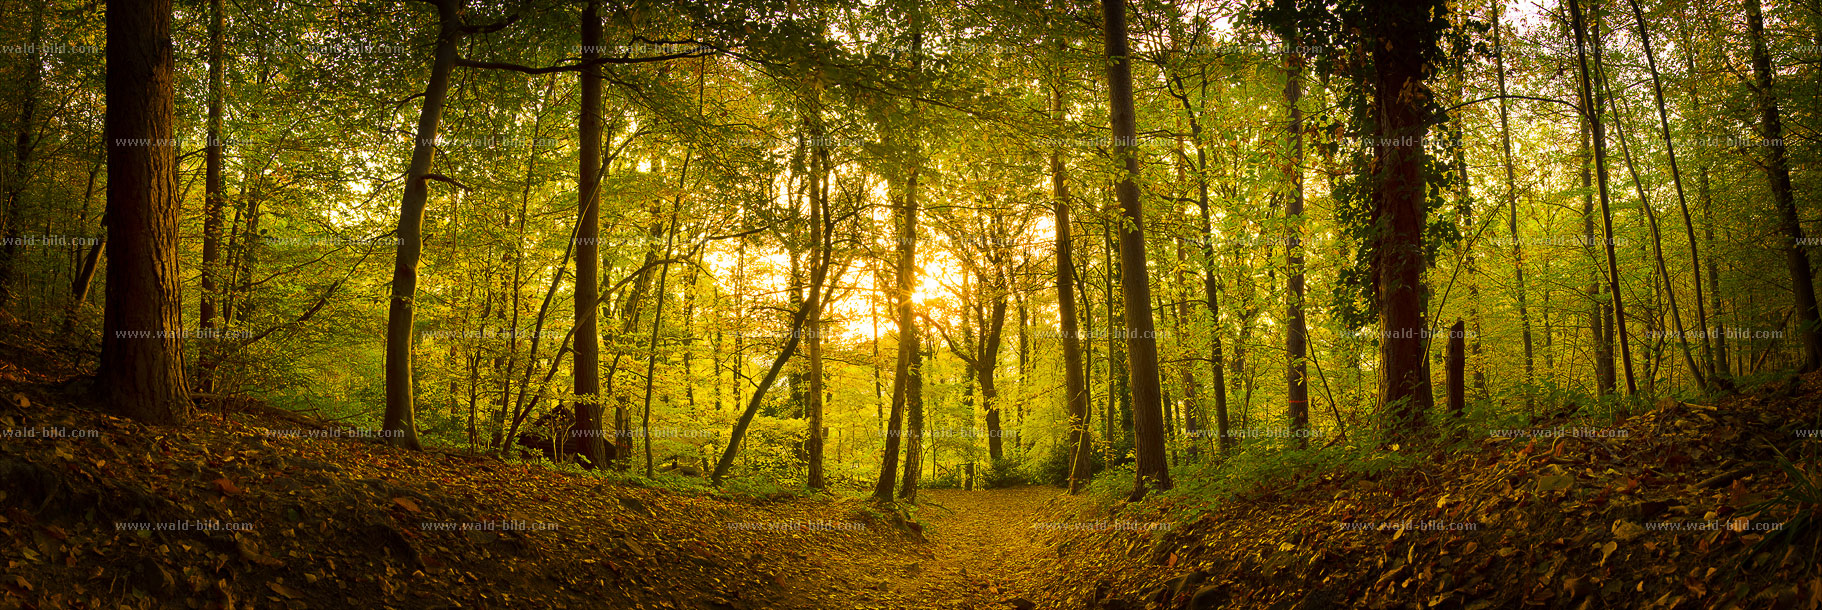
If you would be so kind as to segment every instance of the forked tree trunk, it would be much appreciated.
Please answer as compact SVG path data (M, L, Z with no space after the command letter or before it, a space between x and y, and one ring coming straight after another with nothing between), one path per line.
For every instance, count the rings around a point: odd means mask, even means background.
M1668 160L1688 243L1698 328L1702 329L1703 360L1709 374L1713 373L1712 363L1714 358L1712 339L1707 331L1708 314L1704 300L1701 262L1693 223L1684 187L1675 143L1670 131L1670 124L1665 102L1662 83L1647 23L1637 0L1629 0L1638 28L1652 82L1653 94L1659 121L1660 133L1664 140ZM1706 377L1698 372L1697 379L1707 386ZM1682 334L1680 318L1678 334Z
M1568 0L1577 54L1581 107L1589 122L1594 158L1597 192L1600 204L1608 274L1607 292L1611 299L1612 313L1610 333L1617 336L1629 396L1636 395L1637 389L1628 334L1624 299L1619 287L1619 276L1609 192L1609 181L1606 163L1606 139L1591 61L1599 61L1599 56L1591 60L1587 51L1589 34L1585 26L1579 0ZM1593 47L1599 48L1598 38Z

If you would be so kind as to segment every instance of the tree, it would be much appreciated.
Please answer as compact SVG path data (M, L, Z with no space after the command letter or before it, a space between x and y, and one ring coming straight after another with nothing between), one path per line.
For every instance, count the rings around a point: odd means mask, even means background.
M574 297L573 378L575 395L574 425L569 433L583 442L585 461L592 467L604 467L609 461L603 436L600 375L600 340L598 322L600 243L599 220L602 176L601 75L597 70L584 70L579 73L581 91L578 130L580 141L577 194L578 216L574 247L576 268ZM580 14L581 55L585 61L599 58L602 44L602 25L598 0L590 0Z
M205 152L205 217L200 280L199 327L206 340L218 339L209 332L216 328L216 301L219 288L221 234L225 196L222 180L223 156L222 128L224 97L224 77L226 57L224 35L225 8L223 0L211 0L209 28L207 118ZM213 391L214 371L215 348L212 340L201 352L204 356L197 370L197 389L204 392Z
M9 307L12 298L14 277L18 263L21 233L23 197L26 190L34 145L35 117L43 79L43 42L46 12L49 2L41 2L36 5L31 18L30 51L25 54L24 80L20 100L19 113L14 128L14 156L12 166L0 190L5 199L0 205L0 222L5 223L0 231L5 243L0 249L0 308Z
M1806 246L1805 235L1793 196L1777 90L1769 53L1766 45L1760 0L1745 0L1754 80L1752 84L1759 112L1759 129L1764 151L1761 166L1766 176L1779 222L1778 228L1786 242L1784 246L1797 320L1797 331L1804 349L1802 371L1812 371L1822 367L1822 315L1819 311Z
M1301 235L1303 228L1304 201L1302 167L1303 158L1303 116L1299 103L1302 93L1303 64L1299 28L1294 19L1285 29L1285 103L1288 108L1287 138L1289 143L1289 157L1286 161L1287 175L1286 237L1287 305L1285 340L1287 354L1286 391L1287 411L1294 431L1308 430L1310 424L1306 359L1307 353L1307 327L1304 308L1305 289L1304 260L1301 245ZM1300 446L1307 444L1307 437L1300 435L1296 439Z
M1150 490L1167 490L1172 487L1164 445L1164 431L1156 337L1153 323L1144 236L1144 221L1138 179L1140 166L1136 150L1137 134L1124 0L1103 0L1103 19L1113 141L1111 146L1116 158L1123 160L1123 171L1115 188L1121 211L1119 233L1121 280L1125 318L1130 326L1120 334L1128 334L1127 351L1133 401L1133 425L1137 457L1135 484L1131 499L1137 502Z
M397 249L393 274L385 346L386 406L382 427L388 443L412 449L420 449L415 419L412 354L419 261L422 256L424 215L430 180L447 178L429 172L436 155L435 141L447 98L451 73L456 64L458 47L465 33L461 17L465 0L436 0L433 4L437 11L439 27L429 80L425 88L413 144L413 153L406 173L401 209L396 229Z
M1587 48L1588 30L1585 26L1579 0L1569 0L1568 4L1571 15L1571 23L1577 51L1581 108L1588 122L1593 149L1593 160L1603 225L1607 267L1608 290L1613 310L1611 333L1617 335L1627 384L1627 395L1637 394L1637 389L1628 334L1624 299L1619 287L1620 283L1608 186L1609 182L1606 161L1606 138L1600 103ZM1594 47L1599 48L1598 39ZM1599 62L1597 53L1594 61Z
M1062 347L1065 384L1064 402L1068 419L1069 431L1064 451L1068 453L1068 489L1071 494L1080 492L1080 484L1089 477L1091 441L1089 397L1082 354L1075 289L1075 265L1073 259L1073 229L1070 216L1070 194L1060 146L1051 150L1048 159L1051 179L1055 242L1055 277L1058 307L1058 326ZM1064 85L1060 73L1051 85L1051 109L1055 123L1060 125L1064 119L1063 110Z
M1440 54L1436 43L1447 22L1448 10L1444 3L1431 0L1402 0L1368 5L1359 17L1369 26L1366 43L1373 63L1372 100L1377 140L1373 144L1374 190L1370 193L1373 224L1376 238L1374 268L1380 327L1380 407L1383 425L1393 439L1411 436L1426 425L1426 417L1432 405L1425 360L1424 272L1426 267L1424 236L1426 206L1423 150L1420 145L1427 133L1426 109L1433 99L1425 82L1428 61Z
M169 0L110 1L107 8L107 110L104 131L108 153L108 239L115 253L107 269L101 357L97 383L100 399L114 412L152 424L175 424L186 420L191 409L183 370L177 249L179 208L174 131L173 49L171 40L172 8Z

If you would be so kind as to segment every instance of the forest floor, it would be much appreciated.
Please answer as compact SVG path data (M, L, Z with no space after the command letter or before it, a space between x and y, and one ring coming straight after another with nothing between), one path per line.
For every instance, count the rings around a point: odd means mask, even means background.
M88 398L77 354L17 326L0 333L0 531L0 608L555 608L819 609L983 608L1012 601L1017 566L1042 551L1030 536L1033 519L1060 496L1055 489L1034 487L991 491L925 490L917 522L861 499L831 495L758 497L655 489L456 451L403 451L329 422L244 400L201 404L185 427L153 427L108 415Z
M1792 379L1705 404L1671 401L1600 421L1540 420L1539 428L1625 430L1625 437L1517 438L1480 431L1437 446L1370 449L1390 464L1297 465L1216 497L1213 487L1157 495L1144 503L1104 506L1042 486L987 491L923 490L912 522L894 509L843 495L757 497L657 489L460 452L400 450L327 422L246 401L207 403L185 427L152 427L107 415L84 396L79 352L60 350L24 329L0 332L0 608L459 608L898 609L1403 608L1488 610L1496 608L1822 608L1818 551L1822 497L1805 473L1817 471L1822 374Z
M921 545L881 549L880 554L839 557L820 567L831 578L806 588L805 594L823 603L822 608L885 609L915 608L939 610L1013 607L1023 600L1016 594L1031 583L1029 572L1049 549L1033 535L1045 525L1039 520L1059 506L1077 502L1051 487L1032 486L993 490L930 489L920 491L919 517L928 542Z

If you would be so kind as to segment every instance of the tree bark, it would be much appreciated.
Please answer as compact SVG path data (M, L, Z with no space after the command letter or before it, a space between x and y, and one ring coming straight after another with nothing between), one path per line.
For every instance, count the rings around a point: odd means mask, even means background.
M1465 406L1465 324L1459 318L1448 331L1445 363L1447 382L1447 404L1450 415L1458 420L1462 417Z
M1703 360L1711 375L1714 355L1711 337L1707 331L1707 310L1704 301L1704 289L1702 281L1702 269L1694 227L1682 179L1675 143L1670 131L1670 125L1659 70L1647 23L1637 0L1629 0L1638 28L1652 82L1654 100L1658 114L1660 133L1664 140L1669 164L1688 243L1698 328L1702 329ZM1707 379L1698 372L1697 379L1707 386ZM1678 318L1679 334L1683 333Z
M1307 436L1298 432L1310 429L1310 417L1308 405L1307 352L1307 327L1304 308L1305 290L1304 261L1301 243L1304 207L1302 160L1303 153L1301 97L1303 60L1299 52L1300 36L1293 21L1287 41L1285 100L1289 110L1289 121L1287 129L1290 151L1287 162L1289 189L1286 211L1287 325L1285 336L1287 355L1286 389L1287 409L1295 441L1300 448L1307 446Z
M108 239L116 252L107 270L102 344L97 386L99 397L113 412L151 424L178 424L189 418L190 406L182 359L180 276L177 244L180 200L177 191L171 0L114 0L107 5L106 96L108 102L104 130L109 156L109 186L107 194Z
M822 310L820 302L814 304L805 324L809 334L807 351L809 388L805 409L808 422L805 444L808 460L807 485L810 489L822 489L826 486L825 475L824 401L825 387L824 379ZM829 175L827 146L818 146L811 158L810 236L813 260L825 267L831 254L830 236L826 226L829 211L827 182ZM822 137L821 108L816 104L813 133Z
M1527 299L1528 291L1525 274L1524 253L1518 227L1518 201L1515 164L1512 151L1505 67L1503 59L1503 4L1494 7L1494 54L1498 92L1501 97L1498 102L1503 159L1506 176L1506 203L1508 215L1508 230L1512 239L1515 285L1515 300L1521 323L1524 357L1525 406L1528 413L1534 405L1533 387L1535 370L1534 342Z
M417 436L413 398L412 339L414 332L417 273L422 250L423 217L427 199L430 168L435 156L435 141L463 31L460 18L465 0L437 0L439 32L415 135L414 150L407 172L396 235L398 246L392 281L386 340L385 372L387 400L382 429L389 443L414 450L422 448Z
M1380 408L1384 426L1393 438L1413 437L1425 424L1432 404L1425 364L1424 255L1425 201L1422 142L1427 131L1421 100L1428 99L1421 41L1434 38L1426 22L1431 2L1409 0L1380 5L1371 9L1382 26L1370 50L1375 68L1373 100L1378 116L1379 141L1373 148L1379 183L1373 194L1375 223L1379 231L1375 267L1381 337L1380 346L1381 369Z
M901 423L908 418L907 411L915 411L921 419L921 347L912 298L917 286L916 233L918 210L917 189L919 163L914 150L912 164L906 176L896 216L897 229L896 260L895 319L899 344L893 384L893 399L883 451L881 472L872 497L880 503L891 502L897 480L899 451L903 433ZM912 36L912 72L921 71L922 29L914 29ZM907 468L912 468L918 456L915 438L906 449Z
M1082 484L1090 475L1091 439L1089 395L1085 376L1078 317L1070 199L1065 167L1059 147L1052 150L1049 157L1053 203L1059 331L1063 355L1066 394L1064 398L1069 428L1067 450L1069 454L1068 489L1071 494L1078 493ZM1060 75L1052 87L1051 107L1054 122L1060 125L1063 120L1063 85Z
M1115 188L1122 213L1119 235L1124 316L1129 323L1127 349L1133 406L1136 463L1133 501L1140 499L1150 490L1169 490L1172 485L1165 454L1157 347L1152 315L1144 237L1144 222L1138 182L1140 166L1136 148L1136 128L1130 59L1127 42L1125 0L1103 0L1103 17L1110 101L1110 119L1114 140L1112 148L1117 157L1123 158L1124 172Z
M574 422L569 433L581 441L585 465L596 468L606 467L608 460L602 423L599 316L594 312L599 296L599 225L602 140L601 100L602 92L601 74L595 70L584 70L579 73L581 91L578 124L580 143L578 174L578 224L575 233L575 284L573 306L575 322L572 350L575 354L572 363L573 390L577 397L573 410ZM587 62L600 57L602 22L599 15L600 0L589 0L580 15L582 59Z

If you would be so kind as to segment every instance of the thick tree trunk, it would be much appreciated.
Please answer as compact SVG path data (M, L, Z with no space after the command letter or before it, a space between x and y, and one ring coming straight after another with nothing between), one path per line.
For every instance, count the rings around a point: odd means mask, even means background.
M1127 42L1125 0L1103 0L1103 17L1110 101L1110 119L1116 156L1123 157L1124 173L1115 187L1123 218L1119 233L1124 316L1129 324L1127 347L1133 406L1136 464L1133 500L1141 499L1150 489L1169 490L1172 485L1165 454L1157 347L1152 316L1144 237L1144 221L1138 182L1140 166L1136 149L1136 128L1130 59Z
M191 409L183 370L180 283L177 242L180 200L177 192L172 33L172 8L170 0L111 1L107 7L106 96L108 103L104 129L109 157L107 202L108 238L116 253L108 267L102 343L97 386L99 397L113 412L152 424L175 424L186 420Z
M1764 156L1760 164L1766 175L1775 210L1779 219L1779 229L1784 239L1788 271L1791 278L1797 321L1796 328L1804 349L1803 372L1812 371L1822 366L1822 315L1818 311L1810 265L1805 246L1805 234L1793 196L1778 99L1770 57L1766 45L1760 0L1746 0L1747 22L1751 45L1751 56L1758 109L1760 114L1759 128Z
M1373 98L1378 115L1379 141L1373 149L1380 181L1373 195L1375 222L1379 229L1376 269L1381 340L1380 345L1380 407L1383 424L1393 438L1411 437L1424 427L1432 404L1425 364L1424 256L1425 198L1422 149L1416 143L1424 141L1427 130L1421 100L1428 99L1424 82L1426 71L1419 41L1428 37L1429 1L1393 2L1373 9L1383 26L1371 51L1376 71Z
M921 420L921 344L912 297L917 287L918 273L916 254L918 204L917 193L919 163L914 159L906 175L897 214L896 275L897 285L894 292L895 319L899 345L893 387L893 399L883 452L881 473L875 487L873 498L880 503L891 502L897 480L900 442L908 443L905 450L908 474L914 470L920 455L917 439L902 439L901 423L913 415ZM912 72L921 71L922 35L921 29L914 29L912 36ZM916 481L905 481L908 489L915 489Z
M584 463L597 469L607 465L606 441L603 436L600 367L599 316L595 310L599 295L599 225L602 140L601 100L602 86L600 72L584 69L580 74L580 105L578 120L580 143L578 174L578 224L575 233L575 283L573 307L575 322L572 350L575 354L572 363L573 388L577 398L573 411L574 421L568 434L582 442ZM600 57L602 25L599 13L599 0L589 0L581 13L581 56L585 62Z
M905 462L898 492L899 500L915 503L920 484L923 464L925 423L924 416L922 363L925 355L924 346L927 342L921 334L923 330L919 327L911 357L905 390Z
M422 250L422 231L430 171L435 154L435 141L463 31L461 17L463 0L437 0L439 33L415 135L414 150L407 172L396 235L398 246L392 281L386 340L385 372L387 401L382 428L389 443L412 449L421 448L417 435L413 394L412 339L414 332L417 273Z

